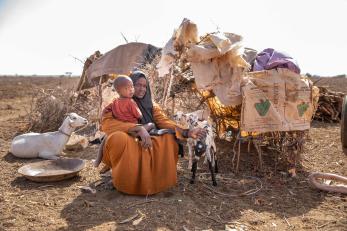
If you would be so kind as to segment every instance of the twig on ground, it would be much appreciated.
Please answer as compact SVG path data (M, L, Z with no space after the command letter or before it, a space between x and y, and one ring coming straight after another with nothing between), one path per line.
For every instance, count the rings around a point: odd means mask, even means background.
M316 228L320 229L318 228L322 228L327 225L336 221L330 221L328 222L327 222L321 225L316 227Z
M193 212L201 216L216 222L220 224L224 224L228 222L226 222L221 220L218 220L212 217L204 215L205 214L198 212L200 211L195 210L195 212L193 209Z
M283 217L289 227L291 227L291 225L287 219L285 215L283 216L285 217Z
M119 222L116 223L119 224L124 224L129 222L133 220L139 216L139 214L137 213Z
M232 197L249 196L255 194L260 191L263 187L262 183L260 179L255 177L247 177L257 180L259 182L260 186L258 189L258 187L254 189L249 190L245 192L237 194L229 194L221 192L218 191L208 186L205 183L201 182L203 183L203 187L208 189L213 192L220 195L228 197Z
M126 207L127 209L140 205L153 202L157 202L162 203L167 205L171 205L172 204L168 203L155 199L150 199L152 200L147 200L134 203Z
M56 185L42 185L44 186L40 186L37 188L41 189L41 188L54 187Z

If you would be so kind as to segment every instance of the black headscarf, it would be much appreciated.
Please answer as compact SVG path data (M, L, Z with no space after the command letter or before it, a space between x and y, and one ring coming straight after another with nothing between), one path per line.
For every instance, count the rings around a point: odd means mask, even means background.
M146 88L146 92L143 98L137 98L134 94L133 98L134 100L137 104L143 116L140 121L141 124L154 123L153 114L152 115L153 104L151 96L151 92L148 79L144 73L140 71L135 71L129 76L132 80L134 85L136 85L136 82L141 78L145 78L147 87Z

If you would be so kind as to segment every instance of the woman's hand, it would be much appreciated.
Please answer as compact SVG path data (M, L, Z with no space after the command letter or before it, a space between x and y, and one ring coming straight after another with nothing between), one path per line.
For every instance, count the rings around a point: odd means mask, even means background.
M196 138L200 139L204 139L206 137L207 133L207 131L205 129L201 128L194 128L188 131L188 136L189 138L198 139Z
M152 147L152 143L151 138L149 134L145 128L141 126L141 128L137 133L138 135L141 139L140 144L141 142L142 147L146 149Z

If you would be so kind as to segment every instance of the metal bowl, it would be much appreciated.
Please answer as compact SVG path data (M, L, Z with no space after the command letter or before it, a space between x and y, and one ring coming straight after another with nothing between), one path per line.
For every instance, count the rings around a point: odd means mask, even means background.
M78 172L84 168L85 164L85 160L79 159L59 159L57 160L47 160L29 164L25 165L18 169L18 172L28 179L37 182L50 182L59 181L71 178L78 174Z

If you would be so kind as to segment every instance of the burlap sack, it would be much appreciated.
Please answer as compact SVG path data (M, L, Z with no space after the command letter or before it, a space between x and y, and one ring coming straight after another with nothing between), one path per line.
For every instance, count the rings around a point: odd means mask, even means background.
M309 129L311 120L314 110L313 104L314 98L312 94L312 84L310 80L286 69L280 69L276 70L271 70L256 72L248 72L246 78L246 83L242 88L242 93L241 130L249 132L262 132L281 131L304 130Z

